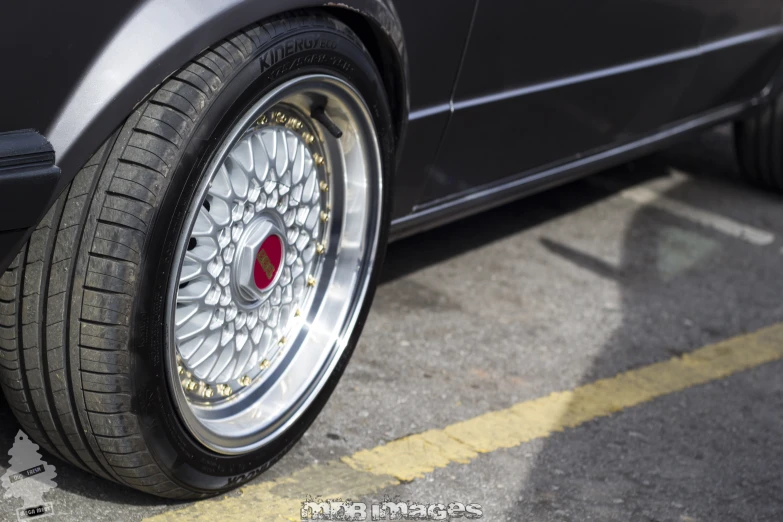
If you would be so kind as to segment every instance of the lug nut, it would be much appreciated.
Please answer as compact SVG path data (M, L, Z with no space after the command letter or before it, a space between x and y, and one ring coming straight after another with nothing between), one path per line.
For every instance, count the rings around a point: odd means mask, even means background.
M320 154L318 153L314 153L313 155L313 159L316 165L320 166L324 165L325 161L324 157Z
M316 246L316 253L318 254L322 254L325 252L326 248L324 244L322 243L317 243ZM309 285L309 281L308 279L308 283Z
M328 183L325 181L320 181L319 186L320 190L324 192L328 191Z
M263 370L267 369L270 365L271 364L269 360L268 359L264 359L259 363L259 367L262 371Z
M245 387L250 385L252 381L249 376L245 375L239 381L242 386L246 386Z
M207 398L211 398L214 394L214 392L211 387L207 385L202 392L203 397Z
M321 211L320 214L320 218L321 222L327 222L329 218L329 213L325 211Z

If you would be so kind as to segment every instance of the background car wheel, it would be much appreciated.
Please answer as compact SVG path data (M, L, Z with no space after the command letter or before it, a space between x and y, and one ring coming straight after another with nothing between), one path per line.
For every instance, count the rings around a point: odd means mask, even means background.
M741 173L749 181L755 184L778 191L783 190L783 95L778 95L754 111L751 116L735 123L735 140L738 159Z
M342 373L360 334L376 285L387 235L393 134L388 103L378 71L360 41L342 23L322 15L300 15L252 26L207 50L162 84L99 149L36 229L28 244L0 281L0 369L4 393L24 429L48 451L88 471L147 492L174 498L196 498L218 493L249 480L282 456L300 437L323 406Z

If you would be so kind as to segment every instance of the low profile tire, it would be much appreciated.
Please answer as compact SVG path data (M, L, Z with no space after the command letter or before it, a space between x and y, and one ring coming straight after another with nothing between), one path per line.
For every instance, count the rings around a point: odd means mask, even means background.
M143 491L171 498L199 498L221 493L253 478L274 463L300 438L328 399L352 353L369 309L385 249L393 152L392 120L381 78L365 47L345 25L323 14L300 14L251 26L200 54L152 93L98 150L38 226L27 245L0 280L0 374L3 392L24 430L52 454L96 474Z
M747 118L735 123L735 142L740 171L744 178L756 185L777 191L783 191L783 94L774 97L768 102L758 108Z

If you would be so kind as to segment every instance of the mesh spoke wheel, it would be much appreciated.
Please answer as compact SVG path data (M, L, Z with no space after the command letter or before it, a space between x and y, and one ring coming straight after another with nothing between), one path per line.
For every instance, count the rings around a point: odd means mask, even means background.
M295 79L277 88L249 109L229 132L205 172L176 250L180 268L173 272L169 293L170 381L178 409L192 434L207 447L222 453L243 453L262 445L292 422L320 387L345 346L367 286L366 273L374 258L379 232L380 158L371 120L363 100L351 86L336 77L316 75ZM318 111L320 123L310 116Z

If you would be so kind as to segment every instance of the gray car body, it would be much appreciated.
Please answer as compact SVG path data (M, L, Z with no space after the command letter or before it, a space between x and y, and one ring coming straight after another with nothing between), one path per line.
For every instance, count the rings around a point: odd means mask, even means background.
M393 214L393 235L397 238L637 156L704 127L742 115L776 89L772 79L783 54L782 0L726 0L719 5L709 0L615 0L593 1L561 0L500 3L487 0L342 0L336 3L313 0L167 0L87 1L65 6L46 0L34 0L0 7L0 43L18 76L0 86L0 132L31 128L43 134L52 145L61 174L58 183L39 197L51 203L100 144L152 90L183 64L211 44L253 22L296 9L325 9L355 30L378 63L394 112L399 164ZM7 266L47 206L43 204L17 228L4 227L0 212L0 271ZM494 154L499 168L494 173L484 160ZM641 33L628 25L647 24ZM526 159L525 140L533 145Z

